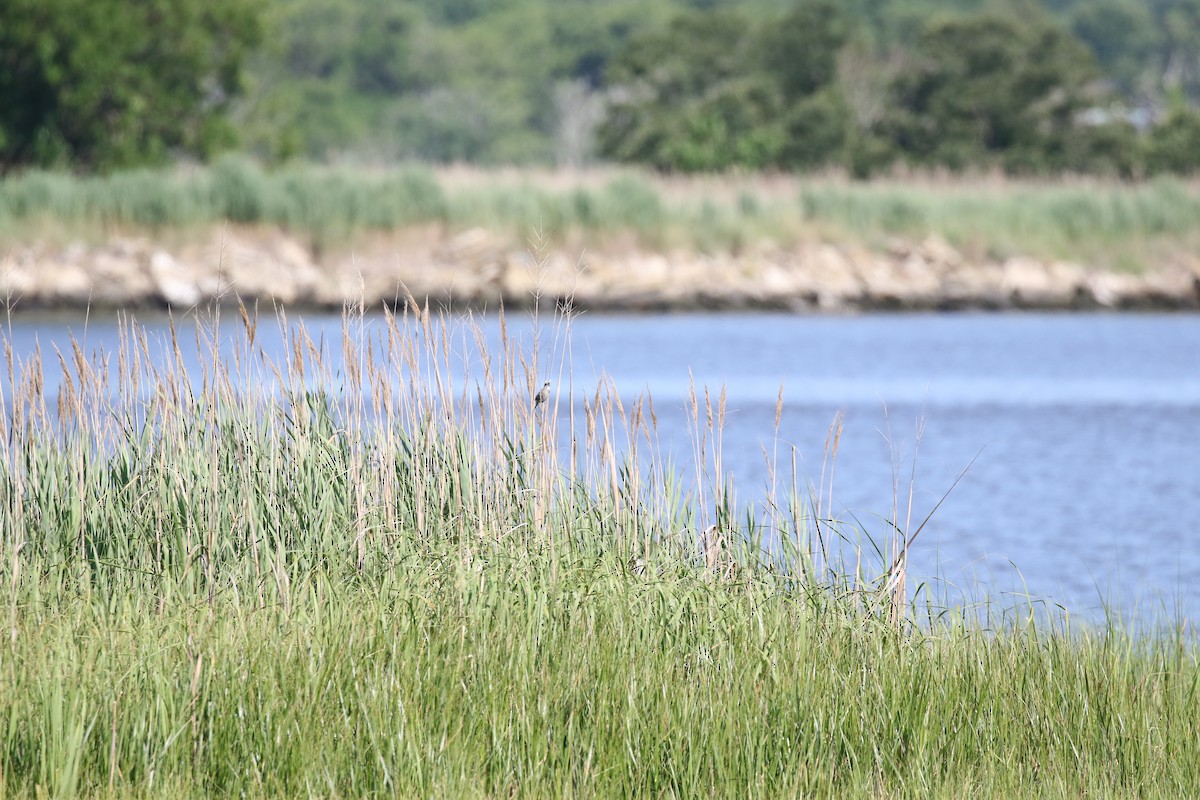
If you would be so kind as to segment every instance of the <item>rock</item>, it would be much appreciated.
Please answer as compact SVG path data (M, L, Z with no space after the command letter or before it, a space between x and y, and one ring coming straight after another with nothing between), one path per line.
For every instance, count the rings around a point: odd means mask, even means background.
M1200 278L1190 270L1179 268L1165 268L1145 275L1142 280L1142 295L1138 306L1159 308L1164 307L1196 307L1200 302Z
M1119 308L1125 306L1129 298L1137 295L1140 291L1139 281L1132 276L1107 272L1096 272L1087 276L1085 283L1085 289L1096 304L1102 307L1111 308Z
M1059 260L1050 262L1047 269L1051 282L1056 286L1065 305L1077 305L1086 294L1086 286L1087 270L1082 266L1073 262Z
M93 281L93 296L96 302L108 306L117 306L127 304L144 304L156 299L157 288L145 264L150 256L143 250L132 251L120 248L105 248L91 257L90 264Z
M194 306L200 302L202 295L195 274L177 261L169 253L159 250L150 257L148 268L159 297L167 305L184 308Z
M552 253L537 261L527 253L514 252L507 255L499 288L506 303L523 306L530 305L537 296L554 299L565 299L574 293L579 284L580 270L563 253Z
M429 270L414 270L412 261L395 256L390 259L376 259L360 258L352 254L338 258L327 257L323 265L326 278L314 291L314 296L323 306L336 307L346 304L360 304L365 307L384 305L395 307L404 305L408 293L423 302L428 292L425 285L418 284L412 280L412 271L429 272ZM421 259L418 264L426 264L425 259Z
M915 252L908 255L903 261L897 262L882 258L873 258L857 264L867 304L873 307L896 308L932 308L938 305L941 294L941 280L939 274L925 258Z
M1004 285L1004 271L999 265L993 264L968 265L964 264L945 273L942 278L942 289L939 307L948 309L975 307L993 309L1001 309L1011 306L1011 295Z
M864 289L850 260L837 248L823 243L815 249L801 255L799 259L799 273L803 282L802 292L820 309L836 310L857 302L862 297Z
M121 305L154 302L185 308L215 299L335 308L350 303L372 307L403 304L410 292L421 304L490 305L502 298L508 305L529 306L537 296L546 303L569 302L579 307L657 309L708 308L771 308L830 311L858 308L1066 307L1200 307L1200 257L1182 255L1145 276L1104 272L1071 262L1015 257L1002 262L973 262L936 235L915 245L894 239L884 254L861 246L809 242L783 249L766 241L736 253L644 253L633 240L622 240L603 251L577 256L583 245L550 249L538 258L481 228L448 237L439 225L391 233L362 233L349 250L329 251L317 262L309 249L283 231L250 227L214 229L208 239L168 249L136 237L121 237L98 247L75 241L57 250L40 243L10 246L0 257L0 293L25 305Z
M779 263L769 263L763 266L758 276L758 284L764 297L774 300L781 300L790 301L799 294L799 283L794 274Z
M319 278L305 250L298 247L282 246L277 238L269 235L257 237L224 231L220 237L201 250L196 264L197 285L204 297L237 300L248 303L256 300L287 305L303 302L309 299Z
M465 269L483 277L485 281L496 284L498 288L502 286L506 279L505 271L510 265L507 255L508 247L507 242L488 230L480 228L473 228L453 236L436 254L436 261Z
M19 305L25 302L37 302L37 295L40 288L34 276L26 265L13 258L2 258L0 262L0 299L6 304Z
M920 256L925 263L945 269L951 269L960 267L964 260L961 254L940 235L935 233L929 235L919 246L914 254Z
M1085 290L1085 275L1083 269L1068 262L1052 262L1048 264L1036 259L1025 257L1015 257L1007 260L1003 266L1002 288L1009 294L1014 304L1024 307L1068 307L1077 303L1081 292Z
M587 268L581 278L581 286L576 296L582 302L603 307L611 307L628 304L634 307L645 307L647 302L655 298L679 298L681 286L687 282L680 274L680 265L669 260L664 255L632 253L619 260L598 255L589 256Z
M52 305L65 305L83 307L91 305L93 301L93 280L87 269L76 262L41 262L36 273L42 286L40 293L44 301Z
M1136 275L1108 272L1093 272L1086 277L1085 290L1097 305L1108 308L1124 309L1137 308L1192 308L1200 306L1200 277L1188 269L1163 269L1146 275Z

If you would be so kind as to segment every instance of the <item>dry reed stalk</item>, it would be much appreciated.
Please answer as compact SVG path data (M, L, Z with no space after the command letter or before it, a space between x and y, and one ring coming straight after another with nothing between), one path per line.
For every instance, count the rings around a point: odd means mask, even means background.
M570 316L556 313L552 329L535 315L528 333L539 349L528 352L502 312L497 321L502 348L493 348L477 322L431 313L411 299L403 314L385 314L372 330L359 307L346 307L336 341L320 337L302 323L277 314L281 354L264 346L258 313L240 305L235 326L242 336L233 345L214 328L219 318L199 321L192 337L171 317L160 357L145 329L128 319L121 328L116 372L77 342L58 356L60 420L75 419L85 435L143 458L137 479L157 498L142 505L148 562L158 571L179 552L178 576L205 588L212 603L231 562L242 557L259 605L275 599L289 613L298 587L290 560L305 547L336 548L343 564L363 575L385 563L399 539L425 544L453 537L464 563L473 563L480 551L507 541L549 550L553 564L570 541L593 537L625 563L647 565L665 557L728 579L768 561L790 580L816 583L827 575L826 530L836 525L823 506L832 506L833 476L842 423L840 416L829 430L820 486L810 493L815 531L806 531L798 487L797 452L791 448L791 496L782 499L778 438L784 403L781 385L774 408L775 445L763 451L770 480L762 507L740 508L731 475L725 475L723 431L731 412L727 388L698 387L689 374L688 401L694 484L675 474L660 445L658 416L650 393L625 396L607 375L581 400L583 418L576 423L574 403L547 403L543 414L532 415L527 390L549 373L574 396L570 359ZM37 410L44 397L39 350L23 362L10 352L10 381L22 394L10 413L32 419L22 441L30 441L51 425L54 416ZM80 497L89 492L81 448L68 475ZM88 547L82 518L73 521L77 553ZM11 440L3 445L7 464L14 465L17 454ZM18 508L4 510L8 522L21 519ZM143 434L149 444L144 454L136 449ZM100 402L115 392L117 408ZM22 481L39 475L15 470ZM463 359L473 346L480 358ZM188 375L197 354L200 370Z

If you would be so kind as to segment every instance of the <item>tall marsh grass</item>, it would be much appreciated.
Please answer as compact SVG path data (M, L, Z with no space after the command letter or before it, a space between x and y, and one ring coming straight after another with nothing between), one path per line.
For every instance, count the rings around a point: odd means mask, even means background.
M861 183L834 176L738 175L688 177L611 169L586 172L481 171L464 168L434 170L419 166L387 168L286 166L268 172L244 157L226 156L210 167L83 177L33 171L0 179L0 242L29 243L30 238L98 237L133 230L160 236L223 223L277 226L321 248L350 246L356 233L432 225L451 231L483 226L521 241L528 230L542 230L559 243L600 247L627 240L652 249L733 252L818 238L882 249L898 238L914 241L940 235L971 259L1001 259L1014 255L1075 260L1101 267L1139 271L1193 253L1200 244L1200 189L1196 183L1168 178L1139 184L1097 180L1021 181L992 176L891 178Z
M776 448L765 501L739 506L721 457L724 392L695 387L690 398L695 450L686 477L657 446L654 402L571 383L569 319L557 318L517 337L501 319L501 345L488 346L478 324L429 314L412 303L405 315L366 318L347 311L340 341L314 341L302 324L253 315L176 327L161 341L130 320L117 351L5 352L0 480L0 796L766 796L1189 795L1200 785L1195 722L1200 668L1188 636L1135 639L1116 629L1078 632L1017 621L992 629L951 613L915 623L901 593L904 554L886 548L854 569L833 555L842 532ZM259 343L266 325L279 325L288 354L272 359ZM545 378L554 381L552 400L535 409L530 399ZM185 368L190 350L204 356L199 371Z
M972 259L999 259L1023 255L1070 260L1105 267L1135 270L1154 267L1200 243L1195 220L1200 219L1200 191L1193 185L1171 179L1140 184L1090 181L1039 183L994 179L977 182L944 181L905 183L886 181L870 184L816 184L803 188L800 201L804 216L843 234L881 242L890 236L918 239L936 233Z

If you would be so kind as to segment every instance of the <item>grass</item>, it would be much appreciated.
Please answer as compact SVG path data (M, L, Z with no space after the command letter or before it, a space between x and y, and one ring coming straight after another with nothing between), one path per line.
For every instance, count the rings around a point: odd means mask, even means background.
M317 250L350 246L356 234L435 224L450 232L481 226L520 241L533 228L570 247L607 248L626 241L647 249L734 252L819 239L883 250L899 239L912 243L937 234L970 259L1001 259L1016 255L1077 261L1103 268L1139 271L1190 258L1200 245L1200 184L1171 178L1138 184L1090 179L1023 181L987 176L956 178L911 175L858 184L837 176L746 175L667 177L627 170L604 169L584 172L482 171L465 168L433 170L417 166L375 169L294 165L267 172L245 158L228 156L211 166L171 171L139 171L90 178L32 171L0 180L0 243L29 244L31 239L69 240L133 231L162 236L224 223L280 227L308 241Z
M254 316L178 328L163 342L129 321L117 353L7 351L0 472L0 796L168 796L740 797L1189 796L1200 788L1195 721L1200 667L1187 633L1135 638L1118 629L1069 629L1017 615L984 625L975 614L938 613L905 600L896 541L837 558L837 544L853 535L821 512L822 488L801 488L780 452L763 503L740 507L722 463L723 392L693 389L694 463L680 473L657 448L653 400L623 401L611 388L571 385L569 319L557 318L488 347L478 326L411 307L407 315L368 320L347 311L341 342L313 342L301 325ZM288 355L272 359L258 342L267 324L280 324ZM536 413L529 399L546 375L555 380L555 395ZM190 349L204 356L198 373L183 369Z
M915 239L937 233L969 258L1001 259L1017 255L1059 259L1111 268L1149 269L1181 255L1198 243L1193 221L1200 212L1200 194L1194 186L1171 179L1140 184L1093 181L1038 183L1001 180L984 182L843 184L817 185L803 189L801 201L806 218L829 223L844 232L880 242L890 235Z

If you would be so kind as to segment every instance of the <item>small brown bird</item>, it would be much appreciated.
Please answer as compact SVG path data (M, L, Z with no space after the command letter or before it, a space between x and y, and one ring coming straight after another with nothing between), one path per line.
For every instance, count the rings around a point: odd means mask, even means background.
M550 395L550 391L551 381L547 380L535 396L534 401L534 406L535 410L542 405L548 402Z

